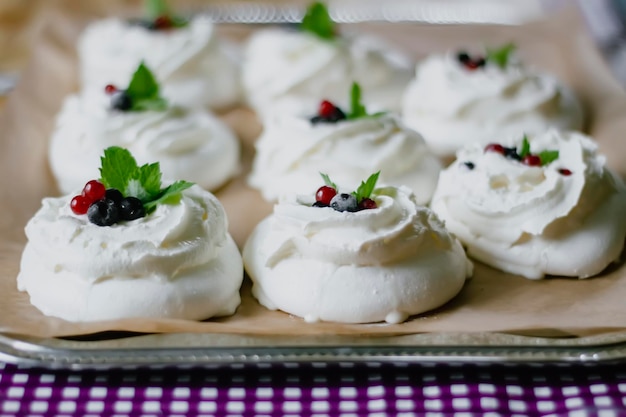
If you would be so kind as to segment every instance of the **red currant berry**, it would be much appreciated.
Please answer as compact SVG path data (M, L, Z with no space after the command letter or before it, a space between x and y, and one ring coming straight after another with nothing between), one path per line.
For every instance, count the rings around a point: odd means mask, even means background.
M373 209L377 208L377 205L375 201L369 198L365 198L359 203L358 207L362 210L369 209Z
M522 163L529 166L541 166L541 160L539 156L530 154L532 155L528 155L523 158Z
M336 108L336 106L329 101L325 100L320 103L320 104L318 112L321 117L327 118L331 117L334 113Z
M490 143L485 147L484 152L494 152L502 154L504 154L505 150L505 149L502 145L493 143Z
M96 180L90 180L84 187L82 192L82 196L86 197L90 202L98 201L104 198L106 193L106 189L104 185L100 182Z
M84 196L80 195L75 197L71 200L70 207L74 214L81 215L86 214L91 204L90 200Z
M471 61L464 62L465 67L470 70L474 70L478 68L479 66L477 62L470 60Z
M109 84L105 86L105 93L109 95L110 95L117 91L117 87L111 84Z
M168 15L163 15L158 17L154 20L154 25L156 30L163 29L168 29L172 27L172 22Z
M337 191L333 188L329 186L322 186L317 190L316 195L316 201L322 203L329 206L332 199L337 193Z
M572 175L572 171L568 169L562 168L564 169L559 169L558 171L561 175L568 176Z

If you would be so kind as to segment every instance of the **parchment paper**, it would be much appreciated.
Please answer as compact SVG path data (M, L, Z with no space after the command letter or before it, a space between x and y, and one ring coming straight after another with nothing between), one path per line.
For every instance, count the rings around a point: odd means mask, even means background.
M89 19L95 17L93 10L86 10L85 2L69 2L72 10L56 5L47 9L47 22L20 83L9 99L0 118L0 332L45 337L86 334L109 330L148 332L209 332L262 335L318 335L322 334L391 335L431 332L504 332L557 337L583 336L626 329L626 265L613 266L596 278L584 280L557 278L534 281L502 273L476 262L474 276L455 299L439 309L413 318L402 324L349 325L328 323L306 324L302 319L262 307L250 296L250 283L246 280L242 289L242 304L234 316L202 322L175 320L136 319L88 324L76 324L44 316L29 303L28 295L17 290L16 281L21 253L26 240L23 231L24 225L39 207L42 196L59 195L47 165L47 143L64 96L77 89L75 41ZM573 87L583 101L588 113L586 131L599 141L601 151L607 154L609 165L623 176L626 172L626 148L621 144L626 127L626 95L613 77L584 29L578 14L570 10L548 20L519 27L489 26L434 26L415 24L358 24L349 29L379 34L417 59L433 51L477 45L516 42L525 61L556 74ZM262 200L259 193L246 187L244 181L253 153L253 143L262 128L254 114L244 107L223 112L222 116L236 131L244 146L243 158L246 168L238 178L216 193L228 212L231 232L240 247L255 224L271 212L271 206ZM224 36L240 42L254 28L229 26L220 28Z

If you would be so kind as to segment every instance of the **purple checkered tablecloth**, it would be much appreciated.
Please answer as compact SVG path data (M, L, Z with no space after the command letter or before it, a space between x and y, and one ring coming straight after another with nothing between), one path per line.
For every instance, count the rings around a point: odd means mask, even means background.
M142 370L80 371L39 369L0 364L0 416L30 415L39 416L89 415L94 416L253 416L269 415L314 416L338 415L353 416L442 416L626 416L626 364L544 366L491 364L439 365L392 364L369 363L311 364L287 363L283 365L261 366L225 366L213 368Z

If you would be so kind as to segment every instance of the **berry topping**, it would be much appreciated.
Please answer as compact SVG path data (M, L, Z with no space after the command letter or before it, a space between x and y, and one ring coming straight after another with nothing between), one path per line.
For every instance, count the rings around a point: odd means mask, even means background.
M84 196L80 195L73 198L70 203L70 207L73 213L79 215L86 214L92 201Z
M111 106L113 109L123 111L130 110L132 106L132 100L129 94L125 91L117 91L112 97L111 102Z
M467 161L465 162L463 162L463 167L464 165L467 169L472 170L475 168L475 164L473 162Z
M522 161L525 165L534 166L541 166L541 160L539 156L530 154L525 156Z
M119 215L122 220L126 220L128 221L137 219L145 216L145 210L142 202L137 197L129 197L123 198L119 204Z
M332 199L337 193L336 189L332 187L328 186L322 186L317 190L316 195L316 202L319 202L327 206L329 206Z
M105 86L105 93L109 95L110 95L116 92L117 91L117 87L111 84L109 84Z
M369 198L365 198L358 204L358 208L361 210L369 209L373 209L377 208L377 203L373 200Z
M375 187L380 172L373 174L364 182L362 182L355 192L338 194L338 187L330 179L328 175L322 173L321 175L326 185L319 188L316 193L316 202L311 206L316 207L330 207L338 211L342 212L346 211L350 212L354 212L367 209L373 209L377 208L377 203L370 197Z
M328 100L323 100L320 104L318 111L318 114L310 119L311 123L315 124L320 122L331 123L335 123L341 120L347 119L346 115L340 108L336 106Z
M513 147L505 147L499 144L493 143L487 145L484 150L486 152L494 152L502 154L507 158L522 162L524 164L530 166L544 166L549 164L559 157L559 150L545 150L535 154L531 153L530 143L526 135L524 135L520 149Z
M96 180L92 180L87 182L82 191L82 195L88 199L90 203L99 200L103 199L105 197L106 189L104 185L100 182Z
M484 152L494 152L499 153L504 155L505 151L505 149L502 145L493 143L490 143L485 147Z
M111 200L102 199L93 203L88 210L87 215L90 222L99 226L110 226L118 222L119 218L119 210L116 204Z
M561 175L568 176L572 175L572 171L568 169L562 168L563 169L559 169L558 171Z
M486 62L483 57L472 57L465 51L460 51L457 55L457 59L466 69L473 70L480 68L485 66Z
M330 207L337 211L343 212L346 211L350 212L354 212L358 211L358 206L357 199L353 194L342 193L337 195L332 199L330 203Z

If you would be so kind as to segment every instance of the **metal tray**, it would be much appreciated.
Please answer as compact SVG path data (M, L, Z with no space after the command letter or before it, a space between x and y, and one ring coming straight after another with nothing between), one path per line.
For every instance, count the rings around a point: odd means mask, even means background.
M544 338L495 333L428 333L415 335L384 337L354 337L332 336L314 337L274 336L268 337L210 334L152 334L148 335L108 333L96 335L79 340L53 338L45 339L5 335L0 335L0 361L31 366L78 369L103 369L128 367L206 366L210 367L295 362L379 362L406 363L558 363L564 364L601 363L626 360L626 331L595 336L572 338Z

